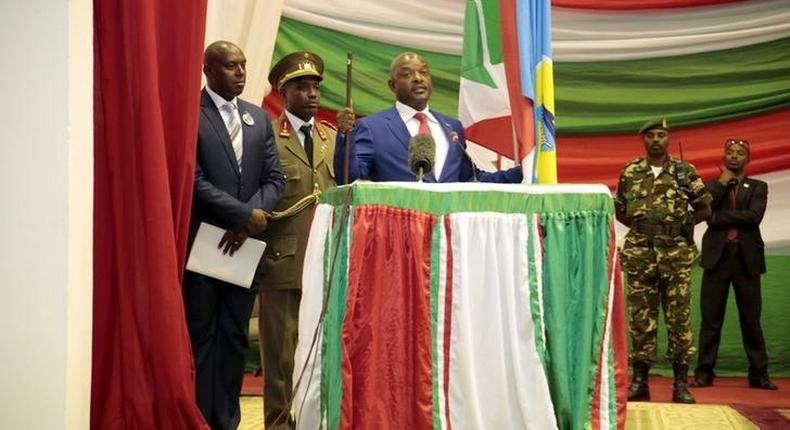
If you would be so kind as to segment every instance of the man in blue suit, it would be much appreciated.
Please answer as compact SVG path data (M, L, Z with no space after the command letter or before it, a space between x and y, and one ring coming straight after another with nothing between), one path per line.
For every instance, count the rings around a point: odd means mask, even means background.
M418 134L429 134L435 142L435 162L432 170L425 178L425 182L462 182L478 180L484 182L518 183L522 181L522 172L520 167L494 173L481 171L476 168L467 154L463 128L460 121L430 109L428 104L432 89L432 81L429 66L421 56L412 52L405 52L394 59L391 65L388 86L397 98L394 107L361 119L354 125L354 113L349 107L338 113L339 132L336 141L334 161L337 183L344 184L345 158L345 133L352 133L349 137L350 144L349 182L359 179L378 181L415 181L416 177L409 167L409 149L410 139Z
M279 162L270 121L263 109L237 98L244 88L246 75L246 59L241 50L231 42L217 41L208 46L204 54L203 70L208 84L201 94L201 109L198 135L193 203L190 230L190 246L200 223L205 222L225 229L226 233L218 245L227 253L234 253L248 236L260 234L268 226L265 213L274 209L284 187L284 179ZM183 291L187 321L196 368L196 395L199 408L212 429L236 429L240 420L239 397L245 364L249 320L258 286L247 289L188 271L185 274Z

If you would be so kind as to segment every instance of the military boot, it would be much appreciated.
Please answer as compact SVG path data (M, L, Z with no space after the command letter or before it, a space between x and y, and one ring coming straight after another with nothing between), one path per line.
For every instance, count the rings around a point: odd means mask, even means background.
M650 401L650 396L648 384L648 380L649 364L642 361L637 361L633 363L633 369L632 382L628 391L628 401Z
M677 403L693 404L696 402L694 398L688 390L687 378L688 368L687 364L674 363L673 365L674 381L672 402Z

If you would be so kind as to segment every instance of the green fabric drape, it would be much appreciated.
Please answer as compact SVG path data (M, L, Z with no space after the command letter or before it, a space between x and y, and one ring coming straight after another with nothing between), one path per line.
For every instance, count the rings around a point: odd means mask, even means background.
M790 106L790 38L738 48L691 55L638 60L595 62L558 62L554 64L554 71L557 135L575 135L632 133L648 119L664 116L672 119L673 126L692 126L751 116ZM354 52L353 97L355 110L360 115L366 115L392 106L394 98L387 86L388 70L393 57L410 48L377 42L283 17L273 56L277 60L292 51L305 49L320 53L326 63L322 94L322 106L336 111L345 105L346 52ZM430 64L434 86L431 107L453 116L458 110L458 93L461 70L461 57L431 52L421 52Z
M605 212L548 213L540 217L545 234L543 266L544 280L544 298L546 329L546 347L550 358L547 370L559 428L567 429L584 429L590 425L589 405L592 400L596 371L599 364L600 345L607 313L608 287L609 226L611 221L611 215Z

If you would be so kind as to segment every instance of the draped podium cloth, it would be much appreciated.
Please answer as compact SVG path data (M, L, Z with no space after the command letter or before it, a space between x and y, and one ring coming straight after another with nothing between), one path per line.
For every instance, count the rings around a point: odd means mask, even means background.
M606 186L545 186L481 184L356 183L326 191L315 211L306 256L294 382L303 374L295 400L298 429L393 429L622 428L624 424L627 357L622 285L615 249L612 200Z

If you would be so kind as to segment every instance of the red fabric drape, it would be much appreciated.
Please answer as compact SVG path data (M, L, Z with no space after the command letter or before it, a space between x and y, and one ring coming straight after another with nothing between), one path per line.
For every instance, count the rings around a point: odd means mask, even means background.
M745 0L551 0L552 6L573 8L588 9L628 10L639 9L674 8L705 6L736 2Z
M356 209L352 231L346 312L342 329L343 356L342 361L343 398L339 429L401 429L424 430L433 428L431 321L430 297L431 243L436 216L413 211L381 206L364 206Z
M704 180L716 178L720 172L717 166L722 164L725 140L732 137L747 139L751 143L750 160L748 174L753 175L790 169L790 140L787 136L787 126L790 122L790 108L747 118L689 128L672 128L669 152L676 157L680 156L679 142L682 146L684 159L693 163ZM613 189L625 163L635 158L643 156L645 151L640 137L635 131L634 134L590 136L558 136L557 141L559 181L563 183L604 183Z
M192 194L199 101L201 58L205 26L206 1L121 0L112 2L96 0L94 4L94 106L95 132L93 368L92 375L91 427L95 429L208 429L194 401L194 371L181 294L181 281Z

